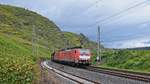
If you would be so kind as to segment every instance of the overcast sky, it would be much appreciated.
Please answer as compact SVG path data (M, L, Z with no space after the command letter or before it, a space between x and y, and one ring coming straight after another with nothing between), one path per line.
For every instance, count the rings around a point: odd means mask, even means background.
M53 21L64 31L69 31L79 33L83 33L91 39L96 41L97 26L100 25L101 27L101 40L102 44L106 47L113 48L124 48L137 47L150 46L150 1L148 0L0 0L1 5L2 4L8 4L17 6L27 8L30 10L34 11L48 18Z

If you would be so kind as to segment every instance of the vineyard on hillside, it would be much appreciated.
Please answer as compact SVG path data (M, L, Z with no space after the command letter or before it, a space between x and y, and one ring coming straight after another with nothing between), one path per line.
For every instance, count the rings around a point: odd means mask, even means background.
M35 81L39 79L40 79L39 62L40 59L50 59L51 53L57 50L61 49L65 47L65 42L70 41L67 45L69 47L79 46L81 39L86 48L87 47L92 47L96 45L96 43L91 41L86 37L83 35L78 34L80 35L74 33L61 31L58 27L56 27L58 26L48 19L36 13L23 8L5 5L0 5L0 70L0 84L31 84Z

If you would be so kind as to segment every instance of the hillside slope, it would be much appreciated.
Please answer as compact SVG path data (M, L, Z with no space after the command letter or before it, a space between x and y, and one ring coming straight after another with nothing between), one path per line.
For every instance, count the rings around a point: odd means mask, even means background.
M30 84L34 82L33 80L38 79L39 75L38 73L37 62L41 57L48 58L49 60L51 52L66 47L66 46L67 42L69 42L69 46L67 46L68 47L80 46L82 40L83 47L90 48L95 48L96 45L97 44L87 39L87 37L68 32L62 32L53 22L46 18L34 12L21 8L11 6L1 5L0 6L0 70L0 84L26 84L26 83Z
M130 71L150 72L150 50L131 50L123 49L119 50L118 48L118 50L110 49L106 50L106 49L102 51L101 50L102 62L100 65L100 66L105 67L114 68L121 69L132 70ZM97 56L96 54L94 57Z

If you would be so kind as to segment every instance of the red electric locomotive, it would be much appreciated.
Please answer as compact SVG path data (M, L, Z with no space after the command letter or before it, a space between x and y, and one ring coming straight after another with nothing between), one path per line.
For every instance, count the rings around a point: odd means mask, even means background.
M87 49L75 48L76 49L71 49L56 51L58 52L53 53L52 58L52 60L58 62L71 64L76 65L90 65L91 63L91 55L92 57L90 50L91 49Z

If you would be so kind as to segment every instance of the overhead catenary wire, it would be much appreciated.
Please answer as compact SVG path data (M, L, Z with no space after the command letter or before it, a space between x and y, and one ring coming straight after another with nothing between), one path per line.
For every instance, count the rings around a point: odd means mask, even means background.
M66 27L74 27L72 28L77 27L87 27L85 28L90 27L94 27L96 25L90 24L82 24L80 25L61 25L59 26Z
M104 0L96 0L96 1L90 4L78 14L74 16L70 17L72 18L75 18L80 16L81 15L85 14L86 12L92 8L97 4L103 1ZM86 2L85 1L85 3L86 3Z
M137 8L137 7L147 3L149 1L146 1L148 0L143 1L132 6L118 12L105 18L101 20L99 20L92 24L84 25L78 25L73 27L86 27L84 26L88 27L86 26L90 27L88 26L93 26L100 23L104 22L111 19L120 15L131 10L132 9ZM65 26L72 27L68 25L67 25L63 25ZM113 42L114 42L114 41L113 40Z
M132 6L120 11L105 18L101 20L96 20L98 21L91 23L93 24L87 24L73 25L61 25L64 27L91 27L95 25L97 25L108 20L113 18L119 16L119 15L129 11L130 10L138 7L139 6L140 6L148 2L147 0L140 2Z
M102 0L98 0L96 1L92 4L87 7L86 10L81 13L82 14L86 12L93 7L100 2L104 1Z
M134 33L134 37L133 38L142 37L142 35L149 31L138 32L136 33L135 32L127 35L123 35L123 37L130 37L133 36ZM111 41L104 41L104 40L103 41L101 40L102 43L111 43L111 42L118 42L122 40L129 40L128 38L122 38L118 40L116 38L115 40L111 40ZM150 22L150 20L145 21L141 23L139 23L135 25L139 25ZM141 34L137 36L137 34ZM135 36L136 35L136 36ZM131 39L130 40L131 40Z
M79 14L82 15L83 14L93 7L100 2L104 1L102 0L98 0L96 1L90 5L82 12ZM83 24L81 25L62 25L60 26L71 27L75 27L73 26L78 27L84 27L82 26L86 27L84 26L89 27L93 26L93 23L92 25L90 24ZM72 16L75 17L77 16Z
M115 17L120 15L121 14L122 14L130 10L142 5L148 2L147 0L146 0L144 1L143 1L132 6L118 12L105 18L101 20L96 21L96 24L101 23Z

